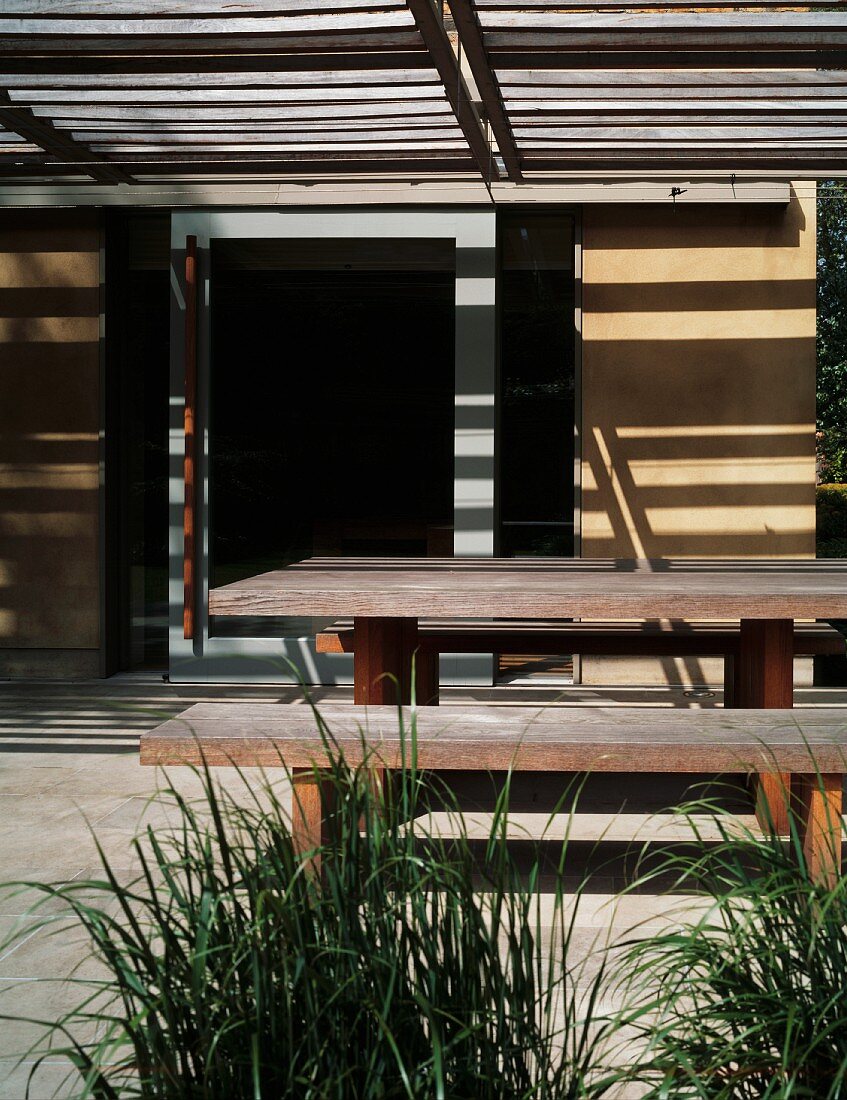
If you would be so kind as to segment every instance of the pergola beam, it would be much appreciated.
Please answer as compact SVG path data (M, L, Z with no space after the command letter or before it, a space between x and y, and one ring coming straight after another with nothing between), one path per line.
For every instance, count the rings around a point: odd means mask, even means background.
M513 181L519 181L522 177L519 152L510 126L496 78L492 72L483 42L482 31L473 6L473 0L448 0L460 43L466 56L484 108L485 114L490 125L509 178Z
M39 147L59 160L73 160L95 181L105 183L135 183L133 177L119 166L104 163L100 157L66 133L58 130L46 119L38 118L26 107L11 105L8 94L0 89L0 125Z
M441 78L448 99L466 139L472 155L485 179L499 180L500 173L493 159L481 119L460 70L459 61L453 49L446 31L431 0L407 0L419 32L431 59Z

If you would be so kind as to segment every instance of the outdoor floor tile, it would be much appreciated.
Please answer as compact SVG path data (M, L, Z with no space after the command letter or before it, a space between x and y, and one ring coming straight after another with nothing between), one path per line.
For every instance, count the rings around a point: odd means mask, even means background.
M101 978L104 974L104 969L98 961L92 958L90 942L84 931L75 920L61 917L21 941L20 945L0 959L0 979L41 978L65 979L72 976L82 978Z
M61 1037L48 1039L45 1023L53 1022L88 999L96 991L92 987L65 981L25 979L21 980L7 980L0 978L0 1060L28 1056L36 1043L39 1053L67 1041ZM88 1041L96 1035L96 1025L92 1022L81 1021L74 1024L73 1031L74 1037L81 1041Z
M79 1076L67 1060L48 1061L39 1066L30 1080L34 1065L30 1060L20 1064L15 1059L2 1059L0 1063L0 1100L24 1100L24 1096L31 1100L63 1100L79 1093Z

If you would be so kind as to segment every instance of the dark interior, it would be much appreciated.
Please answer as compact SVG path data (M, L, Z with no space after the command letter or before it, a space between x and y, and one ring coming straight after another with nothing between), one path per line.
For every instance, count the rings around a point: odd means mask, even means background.
M452 247L446 242L272 241L268 242L221 242L213 246L210 459L211 584L219 585L315 555L423 556L451 551L453 494L454 282Z
M575 302L574 247L574 221L569 216L506 216L501 223L499 300L501 307L500 538L501 556L574 556Z

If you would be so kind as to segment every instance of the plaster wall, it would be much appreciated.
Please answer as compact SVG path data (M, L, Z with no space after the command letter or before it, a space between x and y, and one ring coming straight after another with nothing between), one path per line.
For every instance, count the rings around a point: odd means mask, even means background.
M588 557L813 557L815 553L815 203L793 189L790 203L776 206L585 207L584 215L582 494L582 555ZM715 665L705 662L614 662L584 660L582 677L589 682L680 682L715 679ZM811 197L813 186L804 183L801 194Z
M0 215L0 676L85 676L98 674L100 636L98 539L99 417L99 223L97 211L7 212Z

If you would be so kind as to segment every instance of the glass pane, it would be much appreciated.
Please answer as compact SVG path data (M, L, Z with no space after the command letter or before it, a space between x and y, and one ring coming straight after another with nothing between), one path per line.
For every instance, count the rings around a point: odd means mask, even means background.
M212 326L210 460L210 521L211 585L215 587L313 556L423 556L451 552L453 491L454 321L455 281L452 241L336 241L215 241L212 250ZM217 618L212 626L215 634L308 636L319 625L310 620Z
M107 595L109 670L165 667L167 659L168 599L168 436L170 261L170 220L167 215L111 213L107 230L107 408Z
M519 215L504 218L501 227L500 299L501 303L501 553L505 556L573 556L574 547L575 288L573 219L565 216Z
M507 557L574 556L575 302L575 235L573 219L567 216L517 215L504 218L500 226L501 380L500 493L500 553ZM571 656L527 655L499 656L498 683L572 683L574 666Z

